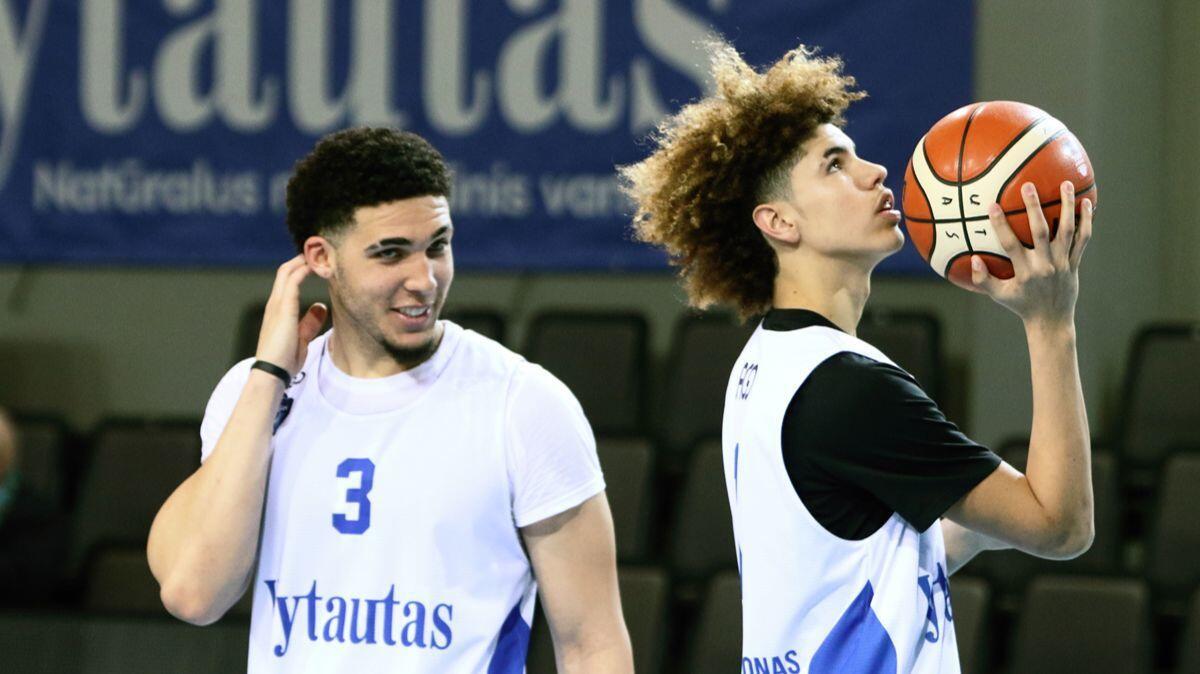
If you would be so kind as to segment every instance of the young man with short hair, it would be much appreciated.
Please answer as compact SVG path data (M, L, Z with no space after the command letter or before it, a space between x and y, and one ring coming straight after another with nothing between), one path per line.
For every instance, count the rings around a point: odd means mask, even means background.
M524 667L535 596L540 593L562 672L631 672L632 661L618 596L612 524L591 430L576 399L556 378L489 339L438 318L454 276L449 171L438 151L413 133L361 128L331 134L298 164L288 186L288 227L301 254L280 266L266 307L256 357L235 365L215 388L201 427L203 464L163 505L149 534L148 557L168 611L189 622L206 625L220 618L254 582L249 672L460 672L520 674ZM318 303L300 313L299 286L311 272L329 282L334 329L319 336L328 309Z

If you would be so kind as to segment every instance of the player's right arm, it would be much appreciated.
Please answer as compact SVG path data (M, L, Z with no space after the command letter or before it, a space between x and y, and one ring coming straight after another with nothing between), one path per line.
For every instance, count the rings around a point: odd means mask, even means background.
M1078 366L1074 318L1080 260L1092 231L1092 205L1085 199L1078 228L1074 216L1074 195L1069 183L1063 183L1060 229L1053 242L1036 194L1023 189L1034 245L1032 250L1024 249L996 205L989 212L991 223L1014 267L1015 277L1004 281L990 275L985 269L973 264L972 279L976 287L1022 318L1029 346L1033 396L1033 418L1027 468L1024 475L1005 463L975 487L945 514L948 518L964 526L1038 556L1059 559L1077 556L1089 548L1094 534L1090 454L1090 437Z
M286 386L278 377L252 368L212 451L202 466L176 489L160 509L152 525L146 550L151 571L160 585L160 597L169 612L187 622L200 625L214 623L242 596L252 577L270 463L272 424ZM295 373L303 363L309 342L317 335L328 311L323 305L314 305L299 319L299 285L310 271L301 255L280 266L265 311L256 357Z

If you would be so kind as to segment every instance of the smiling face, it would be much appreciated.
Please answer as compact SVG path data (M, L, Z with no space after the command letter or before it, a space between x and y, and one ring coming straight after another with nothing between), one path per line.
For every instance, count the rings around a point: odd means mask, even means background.
M883 185L888 171L882 166L858 157L852 140L839 128L831 124L822 124L801 149L802 155L792 168L788 178L788 192L771 205L781 218L794 223L799 245L821 255L863 261L872 266L900 248L905 240L899 228L900 215L891 191Z
M436 350L441 334L437 319L444 304L454 273L451 243L453 229L446 197L421 196L355 209L352 224L329 239L312 236L304 246L311 265L317 273L329 280L336 330L346 343L370 356L380 352L388 353L398 364L409 367L424 361Z

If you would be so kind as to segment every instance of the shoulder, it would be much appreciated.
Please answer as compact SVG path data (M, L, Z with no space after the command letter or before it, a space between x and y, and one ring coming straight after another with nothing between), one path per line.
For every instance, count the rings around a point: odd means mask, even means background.
M788 406L785 418L785 435L790 430L814 442L832 447L869 446L878 442L881 437L914 420L938 418L936 406L910 375L894 365L859 353L845 351L834 354L819 364L796 390Z
M446 333L443 339L448 342L453 350L451 358L458 366L459 372L467 374L472 380L509 380L520 367L528 364L524 358L498 342L477 332L466 329L448 320L444 321Z
M823 398L833 401L850 403L902 401L914 397L927 398L911 375L893 364L879 360L864 354L848 351L842 351L832 355L817 366L803 384L802 389L812 390L819 389Z

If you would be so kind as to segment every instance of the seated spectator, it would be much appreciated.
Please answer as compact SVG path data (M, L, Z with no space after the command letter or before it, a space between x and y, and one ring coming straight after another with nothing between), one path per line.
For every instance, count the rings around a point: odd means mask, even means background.
M0 408L0 605L44 605L54 600L67 550L68 525L65 518L57 513L51 502L36 492L22 488L20 474L20 450L18 433L10 417Z

